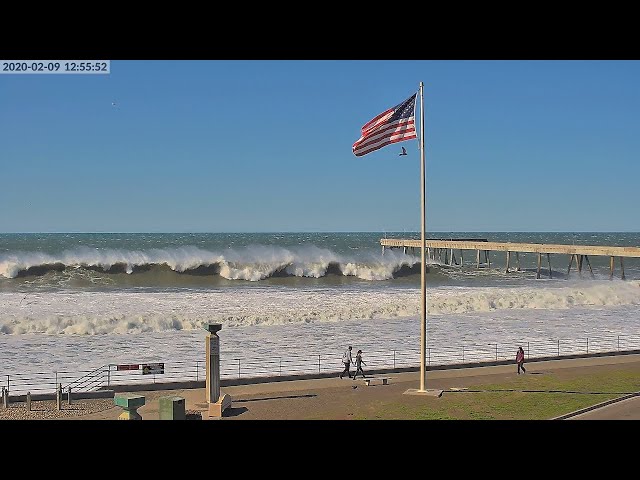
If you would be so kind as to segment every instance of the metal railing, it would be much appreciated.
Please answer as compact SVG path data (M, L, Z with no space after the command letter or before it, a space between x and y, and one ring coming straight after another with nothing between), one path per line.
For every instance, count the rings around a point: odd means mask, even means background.
M118 370L115 364L104 365L89 371L56 371L48 373L14 373L0 376L0 381L12 395L54 393L60 383L66 391L70 386L73 392L90 392L122 385L169 383L175 382L204 381L206 374L205 360L189 360L164 362L164 373L143 375L142 370ZM550 358L640 350L640 335L616 335L606 334L586 338L537 340L533 342L524 339L518 342L500 343L477 343L454 346L427 347L426 364L430 367L506 361L515 361L515 351L520 344L525 350L526 358ZM233 354L225 356L223 351L220 360L220 378L233 380L266 377L325 375L342 372L341 351L326 354L306 355L295 353L282 357L240 357ZM373 351L368 350L365 359L365 371L406 369L420 366L420 349L405 348L401 350Z

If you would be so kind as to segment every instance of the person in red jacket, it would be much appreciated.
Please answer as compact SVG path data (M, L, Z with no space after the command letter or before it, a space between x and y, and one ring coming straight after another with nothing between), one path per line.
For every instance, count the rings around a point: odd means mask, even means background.
M516 362L518 367L517 372L519 375L521 368L523 373L527 373L524 367L524 363L525 357L524 351L522 347L519 347L516 357Z

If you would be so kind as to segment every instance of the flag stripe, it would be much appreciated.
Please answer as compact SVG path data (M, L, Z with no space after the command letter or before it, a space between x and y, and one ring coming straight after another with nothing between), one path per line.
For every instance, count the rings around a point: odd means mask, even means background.
M377 116L373 119L365 124L362 128L361 131L363 135L369 130L370 130L379 124L386 121L393 113L394 109L390 109Z
M411 129L415 130L414 120L404 121L406 120L401 120L385 127L367 136L362 137L353 144L355 148L373 143L382 138L389 135L394 135L400 132L406 131Z
M382 143L363 151L354 152L356 156L361 156L365 155L374 151L390 144L395 143L406 140L414 139L418 137L416 135L414 131L414 134L410 136L407 136L399 138L394 137L386 140Z
M362 156L372 152L390 144L417 138L415 127L415 118L414 116L416 93L403 102L390 109L386 110L375 117L364 125L361 130L361 137L353 144L352 149L353 153L357 156Z
M386 136L377 140L376 142L365 144L367 145L361 145L353 149L354 154L357 156L361 156L364 152L369 153L383 147L388 144L384 143L389 139L393 139L394 142L413 139L417 138L416 132L414 128L405 132L400 132L391 136Z

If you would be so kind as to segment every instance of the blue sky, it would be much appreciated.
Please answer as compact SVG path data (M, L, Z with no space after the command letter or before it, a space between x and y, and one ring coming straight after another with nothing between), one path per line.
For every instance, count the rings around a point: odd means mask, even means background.
M0 232L254 232L291 231L415 231L420 229L420 156L416 139L387 147L360 158L350 151L363 123L415 93L421 80L425 85L427 231L640 231L638 209L640 169L640 61L481 60L465 61L290 60L112 61L110 75L0 75ZM400 145L410 154L399 158Z

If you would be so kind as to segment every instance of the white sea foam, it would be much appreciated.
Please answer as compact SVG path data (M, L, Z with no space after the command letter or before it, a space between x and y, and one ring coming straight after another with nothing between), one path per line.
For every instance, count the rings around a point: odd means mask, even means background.
M419 290L403 288L345 289L338 292L330 289L298 289L253 287L241 289L197 290L155 292L140 290L105 292L87 292L69 291L20 293L10 292L0 293L0 332L7 334L41 333L56 334L82 334L89 335L152 332L199 329L203 322L215 322L231 326L278 325L368 319L387 319L419 315ZM566 283L532 287L489 287L475 288L437 287L428 290L428 313L432 315L456 315L480 312L524 310L565 310L573 307L594 306L604 307L628 305L640 305L640 286L637 282L607 281Z

